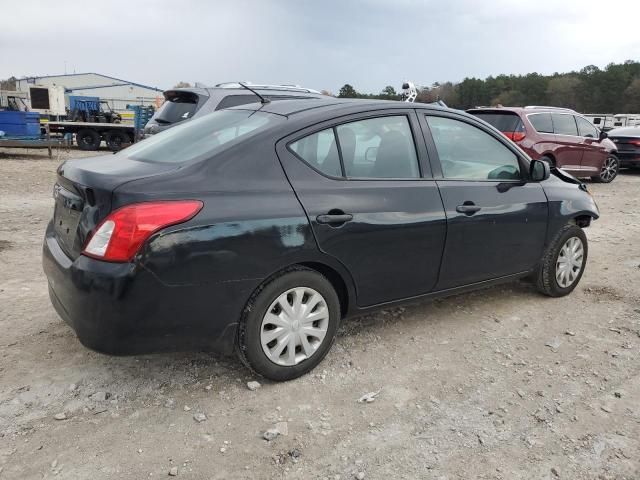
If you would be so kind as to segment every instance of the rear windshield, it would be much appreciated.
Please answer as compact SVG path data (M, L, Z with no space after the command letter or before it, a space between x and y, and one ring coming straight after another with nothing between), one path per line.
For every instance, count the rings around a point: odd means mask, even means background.
M520 118L517 114L510 113L486 112L470 112L475 116L485 121L493 126L501 132L520 132L524 131L524 126Z
M198 99L197 95L189 93L185 93L167 99L159 109L154 116L154 120L160 124L171 124L191 118L196 110Z
M122 150L118 155L136 160L163 163L182 163L218 153L266 128L274 123L282 121L282 117L264 112L243 110L221 110L164 131Z

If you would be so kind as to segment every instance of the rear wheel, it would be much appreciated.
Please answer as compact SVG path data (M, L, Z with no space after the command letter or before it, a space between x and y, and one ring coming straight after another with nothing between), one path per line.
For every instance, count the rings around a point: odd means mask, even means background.
M254 293L245 308L239 327L237 348L240 358L247 366L260 375L272 380L281 381L294 379L310 371L319 364L331 348L340 319L340 306L337 294L330 282L318 272L300 266L283 272L269 280Z
M541 293L554 297L565 296L573 291L582 277L586 263L588 251L588 246L585 232L575 224L566 224L557 234L545 253L538 271L536 281L536 286Z
M592 181L593 180L600 183L610 183L618 175L619 171L619 162L618 158L614 155L609 155L605 160L603 164L599 175L592 177Z
M125 132L115 131L111 131L106 134L105 140L108 148L113 151L117 151L128 146L129 143L131 143L129 136Z
M101 142L101 137L98 133L93 130L87 129L82 129L76 133L76 142L80 150L91 151L98 150Z

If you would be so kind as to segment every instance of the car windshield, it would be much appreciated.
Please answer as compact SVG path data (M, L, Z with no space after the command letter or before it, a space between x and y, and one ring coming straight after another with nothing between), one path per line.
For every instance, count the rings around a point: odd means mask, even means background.
M221 110L167 130L155 135L119 152L118 155L136 160L163 163L184 163L205 156L210 156L226 149L242 140L255 134L273 123L282 121L281 117L276 115L258 111L242 110Z

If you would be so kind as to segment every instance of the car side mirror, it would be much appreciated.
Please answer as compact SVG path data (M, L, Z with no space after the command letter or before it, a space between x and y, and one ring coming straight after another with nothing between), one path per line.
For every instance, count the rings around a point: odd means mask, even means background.
M600 131L599 136L599 141L603 141L604 139L608 138L608 134L606 132L602 131Z
M530 164L530 177L532 181L539 182L546 180L550 177L550 167L548 163L544 161L540 160L532 160Z

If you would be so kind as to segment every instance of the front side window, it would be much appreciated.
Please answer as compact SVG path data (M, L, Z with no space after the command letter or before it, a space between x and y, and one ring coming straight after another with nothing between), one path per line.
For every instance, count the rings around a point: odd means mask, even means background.
M518 157L507 147L489 134L478 128L461 121L442 117L426 116L427 120L438 154L443 173L444 179L477 180L521 180Z
M577 123L579 135L582 137L598 138L599 136L597 129L587 120L585 118L576 116L575 118Z
M540 133L554 133L553 125L550 113L538 113L536 114L529 114L528 118L530 122L536 131Z
M573 115L567 114L556 114L552 114L552 119L554 127L554 133L561 135L577 136L578 134L576 123Z
M333 128L330 128L310 135L290 144L289 148L307 163L316 169L327 175L337 177L341 177L342 173L336 140Z
M406 116L389 116L378 118L362 120L341 125L336 128L343 160L346 177L353 178L416 178L420 176L416 150L408 120Z

